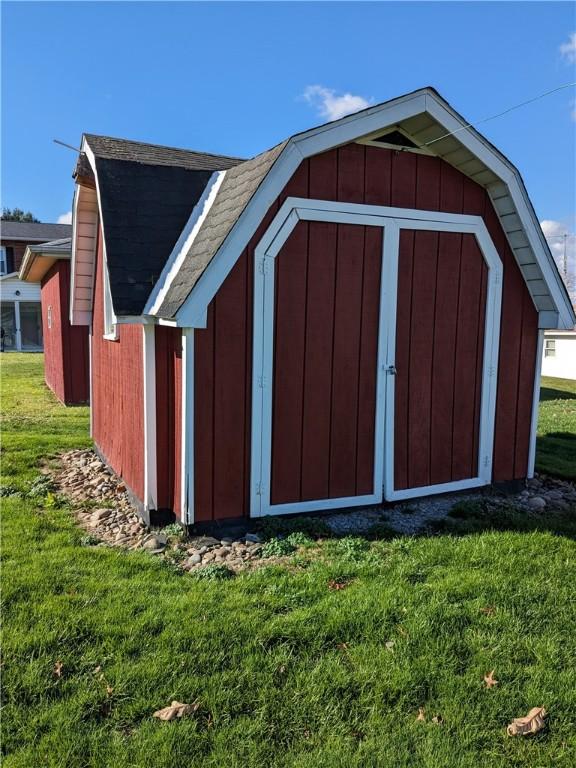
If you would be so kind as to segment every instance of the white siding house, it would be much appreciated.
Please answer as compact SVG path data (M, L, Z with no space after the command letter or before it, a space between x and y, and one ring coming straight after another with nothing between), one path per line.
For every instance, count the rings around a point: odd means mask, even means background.
M576 329L571 331L547 331L544 335L544 347L542 357L542 375L552 377L570 379L576 380Z

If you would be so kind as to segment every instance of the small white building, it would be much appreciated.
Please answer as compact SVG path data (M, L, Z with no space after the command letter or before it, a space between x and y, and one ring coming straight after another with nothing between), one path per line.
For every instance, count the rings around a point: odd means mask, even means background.
M543 376L576 380L576 329L569 331L563 331L557 330L544 332L544 345L542 357L542 368L541 372Z

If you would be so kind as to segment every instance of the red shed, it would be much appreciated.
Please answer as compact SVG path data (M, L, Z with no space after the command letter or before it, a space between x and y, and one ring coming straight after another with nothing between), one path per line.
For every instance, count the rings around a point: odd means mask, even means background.
M71 238L65 238L27 247L20 270L20 279L30 282L41 284L42 327L44 343L45 381L60 401L67 405L89 403L89 344L88 329L84 327L74 327L70 324L69 309Z
M533 475L542 329L574 327L574 313L517 169L429 87L297 135L248 161L85 134L76 173L71 308L72 323L91 326L92 426L96 446L132 490L145 513L170 510L185 524L366 505L488 485L523 481Z

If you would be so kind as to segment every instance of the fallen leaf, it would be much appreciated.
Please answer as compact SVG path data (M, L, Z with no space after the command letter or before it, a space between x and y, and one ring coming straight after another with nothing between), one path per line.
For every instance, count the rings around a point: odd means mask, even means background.
M390 640L384 643L387 650L392 651L393 651L394 646L396 641Z
M100 665L99 665L93 670L93 674L98 674L100 673L102 669Z
M484 681L486 685L487 688L489 689L495 686L500 682L493 677L494 671L493 669L490 673L484 676Z
M492 615L496 612L494 611L496 610L494 606L486 606L482 608L481 607L480 612L486 615Z
M420 707L418 710L418 714L416 718L417 721L420 721L425 722L426 720L425 712L424 708Z
M437 715L432 718L432 723L438 725L442 724L443 720L443 718L439 715Z
M337 649L343 651L347 651L349 647L348 644L349 643L343 642L337 644Z
M164 721L170 721L176 718L181 718L188 715L194 714L198 709L200 705L198 700L191 704L186 704L173 700L171 705L153 713L153 717L157 718Z
M55 677L60 678L61 678L62 674L63 666L62 662L59 660L57 660L54 666L54 668L53 673Z
M328 582L328 588L331 590L341 590L347 587L348 586L348 582L344 581L332 580Z
M509 736L520 735L526 735L535 733L542 729L545 725L544 721L547 713L543 707L536 707L531 709L525 717L515 718L507 727L507 732Z
M284 674L286 670L286 666L285 665L281 665L278 669L278 673L280 674Z
M111 696L114 691L114 689L112 686L108 685L106 687L106 692L108 696Z

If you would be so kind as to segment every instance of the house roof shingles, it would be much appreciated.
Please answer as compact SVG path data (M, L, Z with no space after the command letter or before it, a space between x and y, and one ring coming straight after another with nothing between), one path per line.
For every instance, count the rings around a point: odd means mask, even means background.
M275 147L235 166L227 172L216 197L176 276L170 286L158 312L159 316L167 318L173 317L187 297L213 257L219 249L248 203L287 143L283 142Z
M114 160L128 161L153 166L169 166L192 170L207 170L211 171L228 169L240 163L243 159L220 155L159 145L92 134L84 134L85 139L96 157Z
M72 230L71 225L67 224L43 223L21 222L7 221L2 220L0 223L0 239L5 240L19 240L28 243L41 243L61 238L70 237Z
M146 301L186 223L195 205L201 196L213 172L229 168L239 163L238 159L106 137L85 134L85 140L93 154L98 184L113 306L117 315L138 315L143 311Z

